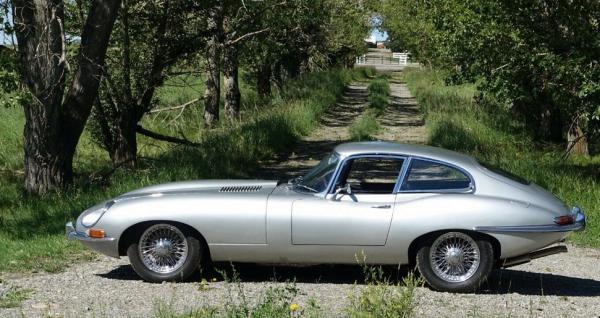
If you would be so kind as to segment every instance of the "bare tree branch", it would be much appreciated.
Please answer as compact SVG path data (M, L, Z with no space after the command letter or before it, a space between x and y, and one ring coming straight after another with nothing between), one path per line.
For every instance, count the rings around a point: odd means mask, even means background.
M155 139L168 142L185 145L188 146L199 146L202 144L194 142L184 138L180 138L169 136L164 135L154 132L148 130L144 128L140 125L138 125L136 131L138 133L145 136Z
M175 110L185 108L190 105L202 99L203 98L197 98L178 106L169 107L151 110L147 113L159 113L159 112Z
M255 36L262 33L266 32L270 30L270 27L268 27L261 30L256 31L245 34L237 38L226 42L225 45L229 46L234 45L250 37Z

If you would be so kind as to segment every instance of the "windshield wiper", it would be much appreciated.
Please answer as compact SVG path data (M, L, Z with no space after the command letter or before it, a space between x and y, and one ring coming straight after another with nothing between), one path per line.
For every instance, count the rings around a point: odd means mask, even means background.
M315 189L300 183L298 183L294 184L294 185L311 191L315 193L318 193L319 191Z

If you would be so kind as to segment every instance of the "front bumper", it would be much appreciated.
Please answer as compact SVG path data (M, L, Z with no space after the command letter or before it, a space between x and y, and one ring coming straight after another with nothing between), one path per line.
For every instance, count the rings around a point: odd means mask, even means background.
M108 256L119 258L118 244L118 240L112 237L96 238L92 238L85 232L78 231L71 221L65 225L66 235L67 240L76 240L81 242L82 244L91 249L99 252Z
M580 231L585 229L586 225L586 217L579 207L573 207L571 211L574 221L573 223L566 225L551 224L543 225L506 226L482 226L474 227L473 230L482 232L495 233L537 233L560 232Z

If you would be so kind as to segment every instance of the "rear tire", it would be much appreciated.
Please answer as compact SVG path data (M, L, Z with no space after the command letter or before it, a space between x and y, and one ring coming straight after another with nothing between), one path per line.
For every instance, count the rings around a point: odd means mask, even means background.
M201 263L202 255L202 246L199 240L184 228L179 227L168 223L160 223L149 225L128 247L127 254L134 271L142 278L146 281L156 283L167 281L182 281L186 279L196 271Z
M475 292L487 278L494 264L494 253L492 244L485 238L475 234L459 232L446 232L428 241L419 248L416 257L417 268L429 286L438 291L453 292Z

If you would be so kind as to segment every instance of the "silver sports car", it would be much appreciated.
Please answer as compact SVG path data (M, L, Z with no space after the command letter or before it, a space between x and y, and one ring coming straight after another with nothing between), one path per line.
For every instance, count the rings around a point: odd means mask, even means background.
M342 143L305 175L285 182L249 180L210 180L171 183L139 189L101 203L84 211L75 222L66 224L67 238L78 240L90 248L113 257L128 256L135 271L145 280L155 282L187 279L205 261L222 261L289 264L356 263L357 255L364 255L367 264L414 264L428 284L437 290L462 292L476 290L494 267L507 267L567 250L565 246L544 247L563 240L570 232L585 228L585 216L579 208L569 208L549 192L516 176L480 163L469 156L439 148L386 142Z

